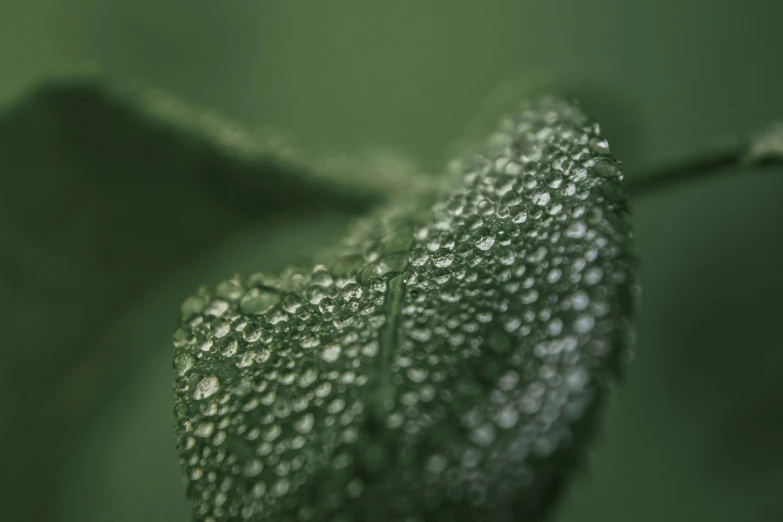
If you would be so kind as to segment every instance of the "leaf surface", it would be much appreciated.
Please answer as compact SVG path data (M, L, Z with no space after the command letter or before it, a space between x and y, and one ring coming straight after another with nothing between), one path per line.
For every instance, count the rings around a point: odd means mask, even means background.
M196 517L202 520L336 520L355 521L538 520L548 511L590 436L598 408L630 342L635 289L628 204L620 170L597 126L572 105L546 98L504 120L481 154L454 163L451 176L440 186L415 191L358 224L341 245L319 256L311 269L290 269L277 276L258 274L226 281L212 289L205 288L183 303L183 325L175 335L176 428L182 466Z

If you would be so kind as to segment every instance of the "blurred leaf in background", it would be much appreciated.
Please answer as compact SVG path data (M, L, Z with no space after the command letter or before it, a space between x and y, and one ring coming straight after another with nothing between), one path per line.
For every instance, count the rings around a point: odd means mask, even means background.
M225 126L212 124L206 112L191 126L180 118L174 128L163 116L192 113L172 100L136 89L113 89L81 82L46 85L4 112L0 121L0 153L4 172L11 173L1 199L3 236L11 247L1 259L3 295L16 296L4 314L9 323L3 328L6 346L15 347L6 354L1 383L16 398L8 404L9 429L3 431L3 446L15 449L10 457L14 474L7 491L19 490L16 499L35 488L55 489L59 476L29 464L41 460L57 470L72 452L81 428L107 401L149 357L168 353L166 343L183 292L191 291L195 276L220 277L213 267L198 265L212 256L223 270L241 270L245 255L257 262L285 262L309 253L310 247L343 229L348 219L384 197L383 176L367 176L367 183L345 186L330 180L328 168L319 162L320 179L311 174L309 162L295 153L285 158L278 143L249 149L227 147L226 135L239 144L254 141ZM240 250L230 257L233 266L227 267L214 252L255 230L244 249L253 249L253 256ZM360 166L332 162L347 179ZM156 406L170 405L168 394L156 396ZM45 509L51 505L23 503L23 509ZM156 295L157 286L172 293ZM147 445L134 446L144 453Z
M9 520L187 520L173 443L170 335L181 299L200 284L210 284L239 273L278 269L335 240L364 201L304 197L302 206L277 205L265 188L246 184L231 173L256 169L192 137L147 123L108 100L96 106L75 91L25 90L42 76L96 61L109 76L140 79L249 125L285 129L305 149L356 153L384 146L414 154L424 171L437 171L497 86L518 77L522 94L551 71L590 70L591 94L586 110L600 121L629 177L652 164L746 134L782 116L783 71L775 67L783 39L778 27L783 6L766 0L662 3L611 0L552 2L401 1L381 7L354 0L311 3L276 2L106 1L6 0L0 7L0 98L8 104L0 118L1 269L4 422L0 437L9 454L0 489ZM637 351L589 466L572 490L557 520L779 520L783 514L783 452L777 447L783 431L777 404L783 360L779 331L783 277L780 272L783 176L746 172L635 200L635 224L645 290ZM65 94L72 97L58 109L53 101Z

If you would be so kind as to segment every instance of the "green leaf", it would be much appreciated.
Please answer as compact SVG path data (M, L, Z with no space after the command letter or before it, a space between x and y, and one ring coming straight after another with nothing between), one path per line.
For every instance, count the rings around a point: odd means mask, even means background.
M596 125L569 103L547 99L527 106L503 122L481 155L454 163L451 175L440 186L418 189L356 225L340 245L317 257L312 269L289 269L276 276L256 274L204 288L183 303L183 326L175 333L176 428L182 467L196 518L203 520L486 521L539 520L549 510L591 437L598 412L630 341L635 292L627 196L619 169Z
M116 332L115 323L167 280L182 278L183 285L165 296L160 317L140 322L144 334L152 335L161 323L166 337L177 317L165 315L199 281L188 279L194 260L211 259L230 235L254 234L256 238L267 238L257 230L287 231L292 223L314 231L309 235L298 232L278 242L281 253L254 252L255 263L276 268L301 256L296 240L314 244L330 238L329 230L341 230L347 218L363 214L394 192L404 169L384 159L351 160L303 154L270 133L243 130L216 115L139 85L119 86L101 78L48 81L0 112L0 164L5 180L0 195L0 232L7 247L0 258L0 294L11 297L3 311L3 345L8 347L0 373L3 395L14 397L4 409L7 429L0 430L0 445L14 450L7 463L14 479L8 488L7 517L38 520L52 518L50 503L31 502L30 492L57 488L58 473L86 423L114 392L163 345L145 341L129 348ZM49 462L45 471L30 462ZM235 258L231 269L244 268Z

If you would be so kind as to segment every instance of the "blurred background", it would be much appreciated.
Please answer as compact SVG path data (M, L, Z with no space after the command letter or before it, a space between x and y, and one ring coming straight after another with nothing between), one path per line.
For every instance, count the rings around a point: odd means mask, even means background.
M352 153L388 148L408 155L426 172L437 172L466 135L480 135L503 109L524 94L557 87L580 98L602 125L629 177L747 135L783 116L782 3L766 0L594 1L398 1L382 4L359 1L183 0L4 0L0 5L0 141L0 189L4 197L0 320L5 412L2 426L6 466L0 482L6 519L75 521L188 520L173 440L170 337L176 327L180 302L197 286L251 271L277 269L338 237L350 216L333 209L320 212L232 213L199 192L200 218L215 225L197 230L193 220L166 224L184 246L156 252L150 226L134 222L118 238L85 213L94 231L70 241L67 228L43 236L29 223L59 221L73 207L14 203L32 178L66 192L112 191L111 186L58 186L57 151L16 155L36 133L25 126L24 94L45 77L95 67L112 78L141 80L245 124L278 128L307 150ZM636 355L620 385L585 471L580 472L555 519L562 521L770 521L783 519L783 335L779 326L783 305L783 168L755 172L737 172L634 199L635 224L645 292ZM102 242L152 252L128 265L93 265ZM68 364L86 352L103 354L88 364ZM110 172L118 178L135 173L125 164ZM146 208L141 195L128 210ZM54 178L38 176L45 166Z

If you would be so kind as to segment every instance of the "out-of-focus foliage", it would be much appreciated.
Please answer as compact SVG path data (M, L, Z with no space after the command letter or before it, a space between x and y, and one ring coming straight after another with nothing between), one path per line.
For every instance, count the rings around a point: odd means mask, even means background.
M263 222L278 239L279 260L294 259L328 238L331 228L386 197L388 177L372 174L371 167L339 161L309 159L276 143L253 140L236 129L216 122L206 113L184 108L175 100L138 88L109 88L83 82L59 83L44 86L2 113L0 120L0 158L10 181L0 195L1 226L7 249L1 260L3 295L15 296L5 313L4 346L13 346L2 367L2 384L13 397L5 410L11 421L2 432L4 446L16 448L10 458L14 472L7 489L21 493L37 487L55 488L57 476L26 464L37 461L56 463L72 451L74 429L89 416L112 383L155 351L114 332L112 322L165 278L176 279L179 270L211 255L231 235L249 234L248 228ZM157 321L170 325L170 312L160 308L159 317L145 317L136 328L145 336ZM31 505L25 500L19 507L24 511L46 509L48 504ZM367 174L365 183L349 183L359 171ZM311 163L319 164L318 175L311 173ZM177 117L178 127L170 126L168 118ZM399 170L392 164L383 170L394 173ZM242 260L238 265L227 270L242 270ZM264 252L268 245L252 246ZM250 141L256 148L242 147ZM183 112L192 118L183 122ZM284 233L288 225L296 231Z

